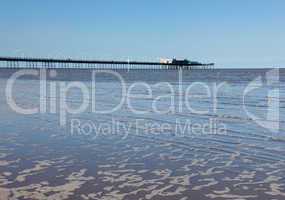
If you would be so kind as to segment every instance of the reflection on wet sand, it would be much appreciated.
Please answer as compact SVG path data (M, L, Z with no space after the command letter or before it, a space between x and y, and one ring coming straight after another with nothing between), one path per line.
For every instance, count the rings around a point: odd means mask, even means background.
M63 146L61 141L45 135L43 139L39 139L36 145L29 143L29 139L20 137L23 141L16 141L24 144L23 149L29 147L29 152L20 153L19 158L15 159L16 149L8 154L2 153L1 162L6 164L1 166L0 186L1 195L10 199L136 199L189 199L193 198L210 199L267 199L272 198L281 199L285 196L284 189L284 162L266 163L249 163L242 154L234 153L227 156L223 153L188 152L182 148L174 148L169 142L159 144L150 142L146 145L136 137L123 140L112 138L100 138L92 142L83 140L75 146L71 141ZM37 150L51 145L53 147L38 155ZM243 170L240 166L245 166Z

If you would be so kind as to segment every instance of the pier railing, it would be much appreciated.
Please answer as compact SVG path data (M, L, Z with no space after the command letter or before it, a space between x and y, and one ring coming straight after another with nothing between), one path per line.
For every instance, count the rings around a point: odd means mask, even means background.
M171 63L149 62L127 61L114 61L92 60L88 60L66 59L42 58L34 58L12 57L0 57L0 68L13 68L17 69L18 68L39 69L43 68L48 69L82 69L115 70L134 70L132 69L140 70L138 69L147 70L175 70L182 69L186 70L199 69L212 69L214 65L213 63L207 64L193 63L195 64L177 64Z

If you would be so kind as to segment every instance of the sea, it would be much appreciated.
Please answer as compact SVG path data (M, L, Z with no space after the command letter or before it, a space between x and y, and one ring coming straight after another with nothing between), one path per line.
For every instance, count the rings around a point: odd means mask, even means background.
M25 69L7 69L0 69L0 199L54 199L139 200L151 199L160 200L217 199L248 200L285 199L285 69L234 69L182 70L130 70L52 69L47 70Z

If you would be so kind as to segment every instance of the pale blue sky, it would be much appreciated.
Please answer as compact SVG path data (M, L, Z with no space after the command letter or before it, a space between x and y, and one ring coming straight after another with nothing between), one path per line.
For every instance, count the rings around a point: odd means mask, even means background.
M172 57L185 58L206 62L216 62L218 67L285 67L285 0L279 0L171 0L144 0L140 1L130 0L86 0L82 1L64 0L51 0L47 1L31 0L0 0L0 56L18 56L22 55L40 57L63 57L125 60L129 58L133 60L156 60L161 57L172 58Z

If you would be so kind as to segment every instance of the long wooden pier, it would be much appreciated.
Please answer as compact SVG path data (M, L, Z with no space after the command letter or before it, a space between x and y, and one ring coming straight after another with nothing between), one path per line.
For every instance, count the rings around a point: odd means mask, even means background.
M187 70L198 69L212 69L214 65L213 63L208 64L194 63L187 64L183 63L176 64L172 63L149 62L127 61L115 61L93 60L89 60L65 59L43 58L34 58L12 57L0 57L0 68L18 68L39 69L43 68L48 69L96 69L103 70L134 70L132 69L140 70L138 69L147 70L174 70L183 69Z

